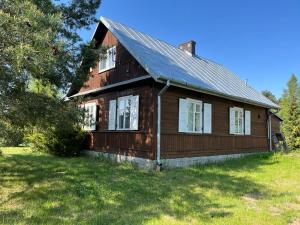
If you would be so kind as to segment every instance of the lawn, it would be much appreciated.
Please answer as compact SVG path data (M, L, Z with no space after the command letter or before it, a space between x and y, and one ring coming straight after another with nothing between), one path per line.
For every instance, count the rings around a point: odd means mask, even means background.
M300 224L300 151L288 154L264 154L231 161L216 165L197 166L185 169L178 169L160 172L153 172L136 169L128 164L117 164L101 159L83 157L73 158L62 158L40 153L32 153L29 149L19 148L5 148L0 159L0 224L137 224L273 224Z

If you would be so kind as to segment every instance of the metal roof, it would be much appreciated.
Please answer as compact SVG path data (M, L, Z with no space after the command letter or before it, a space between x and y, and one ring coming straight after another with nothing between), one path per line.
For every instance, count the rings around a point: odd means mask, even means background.
M163 41L157 39L117 22L115 22L107 18L101 17L100 20L113 34L120 42L136 59L155 80L169 80L180 84L184 86L190 87L204 92L232 98L236 100L264 106L268 108L280 108L278 106L263 95L248 85L234 74L223 66L210 60L194 55L194 56L186 52Z

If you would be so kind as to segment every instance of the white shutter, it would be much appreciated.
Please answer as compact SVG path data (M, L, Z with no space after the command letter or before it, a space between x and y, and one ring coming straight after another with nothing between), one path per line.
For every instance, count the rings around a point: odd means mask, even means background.
M130 130L138 130L138 126L139 112L139 97L138 95L136 96L132 96L131 99L130 117Z
M251 135L251 112L246 110L245 111L245 135Z
M108 130L115 130L116 128L116 100L110 100L109 103L109 111L108 126Z
M229 130L230 134L235 134L235 109L231 107L230 106L229 117Z
M187 132L187 118L188 120L187 111L187 100L185 99L179 99L179 132Z
M113 48L112 46L111 53L112 54L111 58L112 62L111 60L111 68L114 68L115 67L116 57L116 46L114 46Z
M96 121L97 107L95 102L93 105L92 103L90 110L91 108L91 113L90 111L91 115L90 130L96 130Z
M203 133L209 133L209 135L212 131L212 105L208 103L204 103L204 113L203 117L204 115Z
M104 71L107 67L107 63L109 55L108 56L108 51L105 52L105 53L101 58L99 62L99 72Z

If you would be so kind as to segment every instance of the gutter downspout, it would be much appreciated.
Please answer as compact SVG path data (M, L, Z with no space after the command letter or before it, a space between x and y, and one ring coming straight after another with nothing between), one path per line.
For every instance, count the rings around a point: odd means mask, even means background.
M272 151L273 151L272 144L272 116L278 112L279 111L277 108L277 111L273 113L271 110L272 109L267 110L269 111L269 125L268 129L269 137L269 150Z
M157 96L157 152L156 156L157 169L160 170L161 170L162 166L160 158L161 153L160 149L161 135L161 97L163 93L167 90L170 85L170 81L168 80L165 87L162 88L159 92Z

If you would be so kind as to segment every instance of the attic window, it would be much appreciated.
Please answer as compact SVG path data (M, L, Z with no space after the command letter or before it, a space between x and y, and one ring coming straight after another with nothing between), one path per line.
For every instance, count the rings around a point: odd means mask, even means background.
M100 59L99 66L99 73L103 72L110 69L115 68L116 60L116 46L114 46L109 48L108 48L105 55Z

